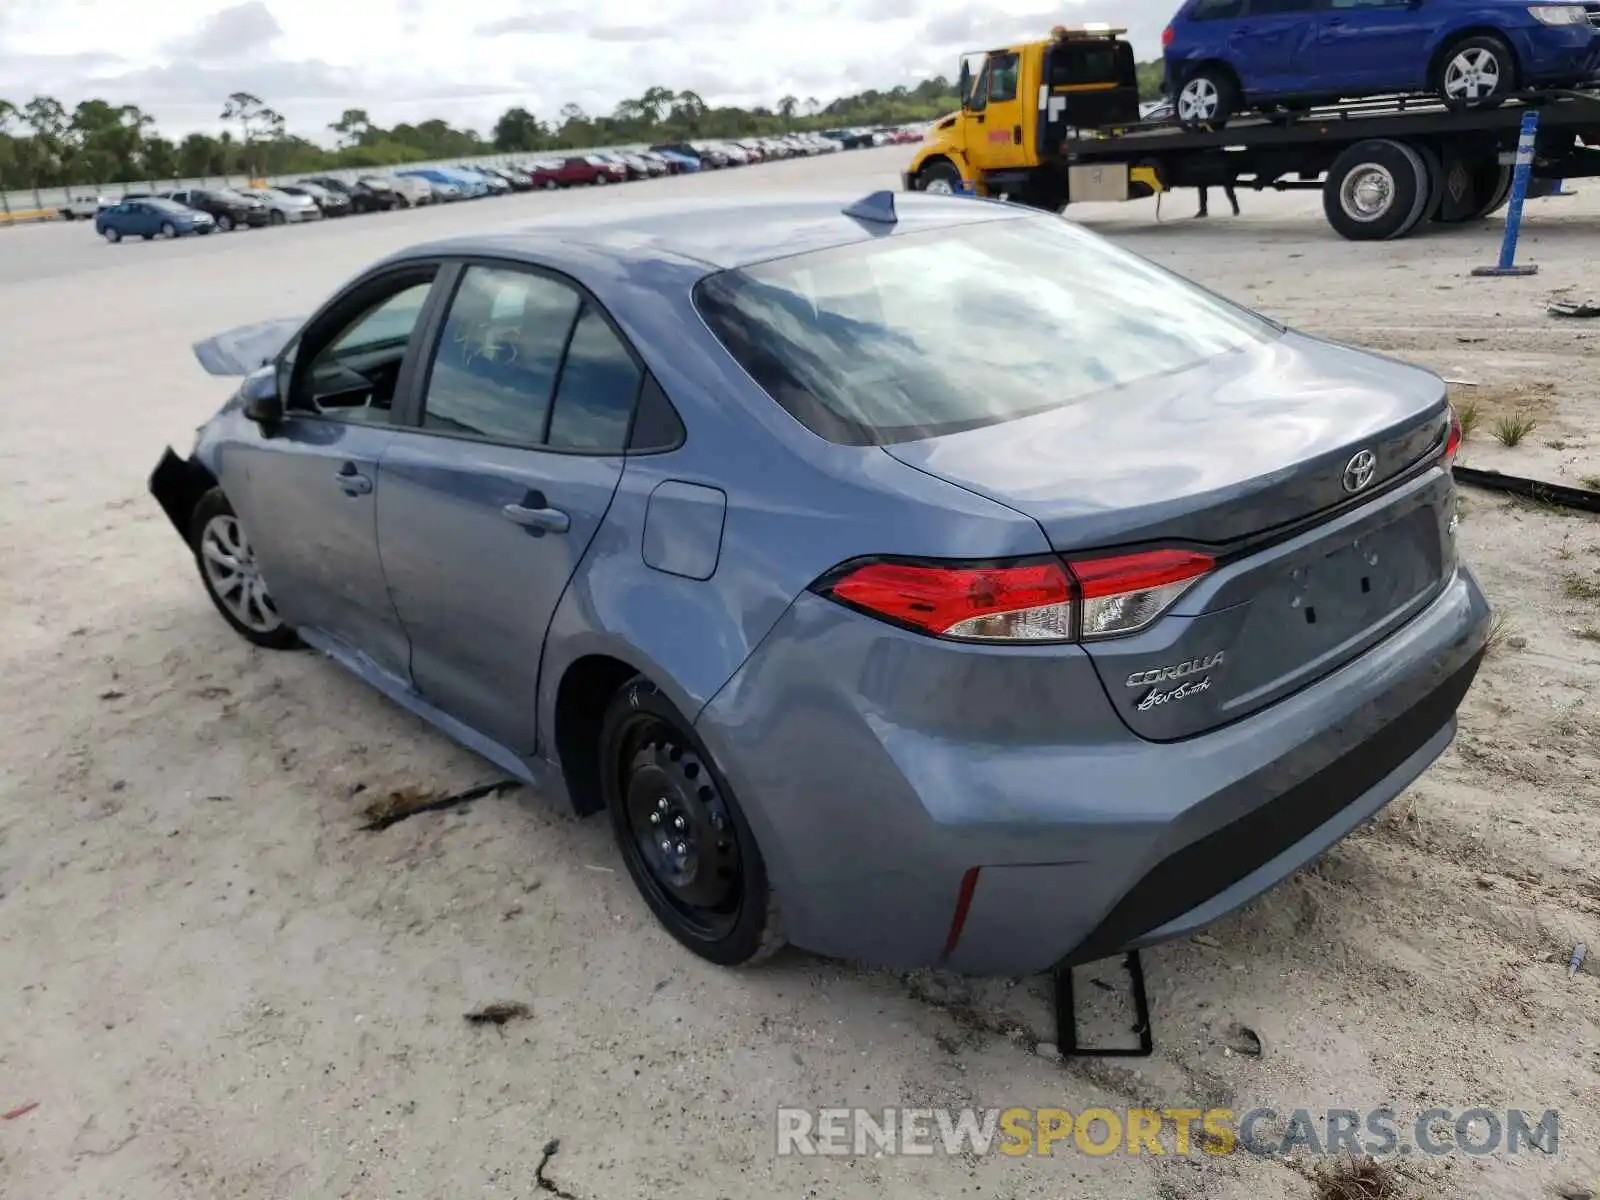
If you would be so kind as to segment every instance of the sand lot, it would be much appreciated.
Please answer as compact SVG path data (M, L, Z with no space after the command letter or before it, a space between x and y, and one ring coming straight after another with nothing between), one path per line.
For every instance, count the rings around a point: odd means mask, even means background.
M1507 624L1467 702L1455 747L1379 819L1300 876L1204 936L1147 953L1158 1050L1152 1060L1052 1064L1030 1050L1050 1029L1043 980L985 983L875 972L789 953L759 971L726 973L694 961L651 922L598 821L579 823L532 796L505 796L364 833L361 807L394 787L461 789L496 772L313 654L263 654L232 635L207 603L186 552L145 490L146 474L169 439L183 448L228 389L193 363L191 341L248 321L303 313L369 260L407 242L627 195L619 190L522 198L171 243L103 245L81 223L0 233L0 730L0 1113L37 1101L38 1108L0 1124L0 1195L11 1200L574 1197L578 1200L1139 1197L1270 1200L1318 1196L1312 1161L1196 1156L775 1159L777 1105L1175 1106L1562 1110L1558 1153L1398 1160L1397 1197L1544 1197L1600 1191L1600 979L1566 971L1575 941L1600 952L1600 523L1483 493L1465 494L1463 544ZM1471 280L1468 269L1495 258L1500 224L1381 245L1349 245L1330 234L1315 195L1244 195L1245 217L1192 221L1193 196L1171 200L1159 225L1150 202L1073 214L1124 243L1294 326L1422 362L1452 379L1480 415L1464 461L1567 482L1600 475L1600 324L1546 316L1553 292L1597 286L1600 186L1530 205L1523 255L1544 269L1532 280ZM892 187L903 148L645 185L663 194L808 186ZM527 1004L532 1017L500 1028L469 1026L462 1014L498 1000ZM1521 413L1537 423L1515 450L1494 441L1494 421ZM1232 1054L1226 1030L1237 1022L1260 1034L1263 1057Z

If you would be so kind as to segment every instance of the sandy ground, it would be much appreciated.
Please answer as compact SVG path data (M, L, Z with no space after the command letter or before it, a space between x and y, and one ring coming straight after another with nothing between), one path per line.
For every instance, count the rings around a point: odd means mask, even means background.
M1372 826L1205 937L1147 954L1159 1049L1152 1060L1055 1065L1029 1049L1050 1031L1042 981L987 983L873 972L791 953L758 972L728 973L697 963L652 924L597 821L580 824L533 797L506 797L364 833L359 811L370 795L401 786L462 788L494 772L316 656L253 652L218 620L143 481L165 442L186 443L226 390L191 361L191 340L250 320L302 312L375 255L410 241L617 194L527 198L184 243L101 246L82 224L0 233L0 485L0 729L0 1110L39 1105L0 1126L0 1195L16 1200L535 1196L542 1146L561 1139L543 1178L578 1200L691 1197L1143 1197L1270 1200L1317 1195L1310 1161L1199 1157L775 1159L773 1116L778 1104L1221 1106L1562 1109L1559 1153L1399 1162L1400 1197L1544 1197L1600 1185L1600 980L1565 970L1575 940L1598 948L1600 530L1595 521L1476 493L1465 497L1464 545L1508 624L1465 707L1457 745ZM1500 225L1371 247L1342 243L1323 226L1316 196L1244 196L1245 217L1191 221L1192 196L1169 203L1159 224L1149 203L1077 214L1124 243L1296 326L1420 361L1463 383L1457 398L1480 412L1467 461L1571 482L1600 472L1599 322L1556 321L1543 311L1551 293L1593 282L1600 241L1600 188L1531 205L1524 257L1544 267L1534 280L1470 280L1468 268L1494 259ZM891 183L899 150L652 185L664 192ZM462 1014L495 1000L526 1003L532 1018L500 1028L468 1026ZM1523 414L1537 423L1515 450L1494 441L1495 419ZM1230 1054L1228 1025L1257 1030L1265 1056Z

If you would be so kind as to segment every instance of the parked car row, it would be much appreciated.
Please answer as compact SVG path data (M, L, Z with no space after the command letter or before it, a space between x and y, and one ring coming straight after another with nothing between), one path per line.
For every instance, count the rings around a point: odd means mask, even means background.
M310 175L291 183L171 189L157 193L130 191L119 199L99 196L74 197L61 211L65 219L93 218L97 234L114 243L129 237L152 239L274 226L528 191L611 184L748 165L785 158L806 157L918 139L921 131L910 128L846 129L758 138L664 143L633 151L600 151L564 157L542 156L492 166L479 163L397 168L387 174L368 174L352 180L330 175Z

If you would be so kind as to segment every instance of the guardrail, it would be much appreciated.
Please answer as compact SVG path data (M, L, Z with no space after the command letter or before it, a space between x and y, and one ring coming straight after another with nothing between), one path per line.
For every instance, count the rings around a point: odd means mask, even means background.
M60 219L61 212L73 198L100 196L118 198L132 191L155 192L192 188L242 187L256 178L246 174L225 175L77 185L0 192L0 227ZM343 168L307 171L265 176L268 184L289 183L309 175L325 175L351 182L363 175L386 175L395 171L450 167L463 163L475 163L492 166L514 161L530 161L542 158L571 157L600 152L625 153L645 148L643 144L486 155L439 160L400 163L379 167Z

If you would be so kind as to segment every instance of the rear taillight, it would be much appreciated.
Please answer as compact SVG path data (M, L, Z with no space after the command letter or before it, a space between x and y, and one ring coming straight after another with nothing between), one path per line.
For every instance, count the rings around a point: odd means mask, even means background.
M1189 550L1165 549L1126 555L1073 561L1069 564L1081 588L1081 637L1088 640L1130 633L1145 628L1169 608L1188 589L1215 566L1215 560L1209 555Z
M1164 29L1161 40L1163 48L1170 47L1175 39L1175 29L1170 25Z
M1063 566L1053 559L993 566L946 564L871 563L850 569L823 589L825 593L858 609L945 638L987 642L1066 641L1072 637L1072 584Z
M1459 417L1451 405L1449 411L1449 428L1443 458L1443 465L1447 468L1451 467L1458 452L1463 439L1463 430Z
M1212 557L1192 550L1164 549L1133 554L1077 560L1035 559L1000 564L872 562L842 568L817 584L818 592L867 614L946 639L987 643L1041 643L1099 639L1135 632L1151 624L1216 564Z

